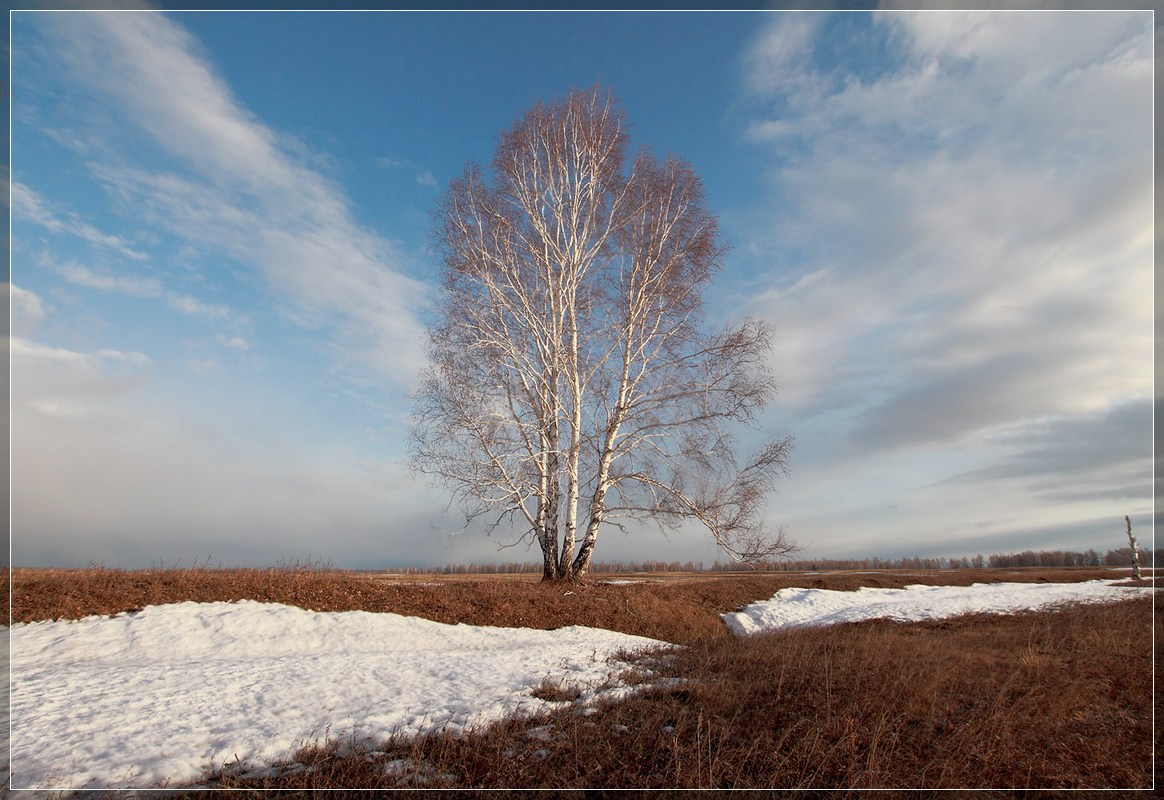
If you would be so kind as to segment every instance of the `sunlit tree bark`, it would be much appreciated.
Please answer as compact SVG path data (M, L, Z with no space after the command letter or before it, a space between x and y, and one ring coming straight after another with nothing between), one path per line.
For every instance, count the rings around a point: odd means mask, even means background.
M1138 544L1133 534L1129 516L1125 514L1126 533L1128 538L1133 568L1133 578L1137 580L1142 579L1140 564L1140 558Z
M437 211L436 240L443 262L442 292L428 341L429 364L415 399L412 465L450 486L469 518L515 522L542 547L545 579L579 579L586 573L603 524L646 518L672 529L691 519L703 525L730 556L744 561L770 559L796 549L781 531L764 532L760 513L765 494L786 470L791 437L770 441L741 464L726 424L751 421L775 391L765 363L772 342L766 326L754 320L708 334L701 316L703 291L721 264L716 218L704 208L701 181L687 162L640 152L628 161L625 117L610 96L594 88L553 104L537 104L501 137L488 176L476 165L452 182Z

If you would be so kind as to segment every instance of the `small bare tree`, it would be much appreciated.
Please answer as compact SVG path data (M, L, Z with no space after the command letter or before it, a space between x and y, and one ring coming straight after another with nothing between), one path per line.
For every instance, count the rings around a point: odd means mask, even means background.
M1138 544L1133 534L1129 516L1125 515L1126 532L1129 542L1131 554L1133 570L1133 578L1137 580L1142 579Z
M787 473L791 437L771 440L741 464L725 423L750 422L775 392L765 361L772 341L767 326L753 319L711 334L702 328L702 293L721 263L716 218L704 207L701 181L687 162L640 152L627 164L626 118L611 96L595 87L555 103L535 105L502 135L491 165L492 181L473 164L444 193L436 217L435 237L443 262L442 292L428 341L429 363L415 397L412 466L449 486L471 520L483 516L494 530L503 521L517 521L543 550L545 580L578 580L586 573L603 523L646 518L672 529L691 519L706 527L726 553L745 562L774 558L796 549L782 530L769 534L761 526L760 507L774 480Z

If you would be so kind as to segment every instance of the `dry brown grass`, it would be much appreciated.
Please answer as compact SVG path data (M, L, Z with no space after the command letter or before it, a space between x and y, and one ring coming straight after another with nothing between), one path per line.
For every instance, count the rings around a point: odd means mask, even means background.
M850 590L863 586L897 588L916 583L957 585L1002 581L1081 581L1114 576L1106 569L1028 569L804 573L730 574L687 574L660 576L603 576L579 585L542 584L536 576L394 576L295 566L265 569L172 569L126 570L104 567L73 570L18 568L11 570L12 622L78 618L139 610L146 605L190 601L201 602L247 600L283 603L317 611L360 610L418 616L440 622L550 629L570 625L599 627L681 644L702 637L727 637L718 615L770 596L780 589L795 586ZM617 577L644 581L631 584L606 584ZM8 586L2 586L0 602L8 602Z
M864 585L1112 578L1109 570L995 570L918 573L699 576L627 585L547 586L524 577L390 580L335 570L13 571L13 617L19 621L114 613L158 601L251 599L283 602L324 610L360 609L418 615L441 621L543 627L582 623L686 644L673 658L650 668L674 682L586 714L550 684L541 689L562 708L538 718L506 720L467 736L442 735L306 749L281 771L259 776L228 768L208 776L209 785L246 797L272 789L298 792L341 787L372 792L386 788L459 789L463 797L488 789L553 788L570 797L584 790L734 788L799 789L798 798L857 796L856 789L1005 789L1008 797L1036 789L1147 789L1152 783L1152 600L1007 616L976 615L942 622L902 625L882 620L739 639L729 636L718 615L793 585L849 590ZM942 794L942 798L1000 796L971 791ZM190 791L179 796L219 799L224 795ZM1164 642L1158 614L1155 642ZM873 796L920 796L888 791Z
M361 610L419 616L440 622L527 627L545 629L574 625L599 627L671 641L685 641L694 635L727 635L716 615L772 593L776 584L763 578L725 579L721 581L620 586L593 582L571 586L547 585L523 576L507 580L474 577L456 580L403 582L379 579L371 575L330 570L275 569L265 570L156 570L126 571L100 568L74 571L15 569L12 574L12 618L14 622L76 618L138 610L146 605L186 601L249 600L286 603L317 611Z
M470 736L439 735L388 742L344 757L327 748L310 755L314 770L248 781L225 774L214 775L214 786L239 790L345 787L364 789L412 786L473 789L531 787L564 789L763 788L824 790L883 789L991 789L1022 797L1027 789L1147 789L1151 784L1151 607L1147 599L1104 606L1084 606L1013 616L972 616L946 622L905 625L882 621L782 633L741 640L720 637L695 641L663 668L663 674L682 682L654 689L587 715L572 707L534 719L505 721ZM411 765L402 772L386 772L385 764Z

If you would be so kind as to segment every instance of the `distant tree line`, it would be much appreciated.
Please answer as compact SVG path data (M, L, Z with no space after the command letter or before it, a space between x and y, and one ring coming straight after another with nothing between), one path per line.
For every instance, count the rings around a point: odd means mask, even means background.
M608 561L592 562L590 571L599 574L706 572L769 572L903 569L930 570L1033 567L1122 567L1131 565L1131 548L1124 547L1100 553L1094 549L1083 551L1031 551L951 558L911 557L892 559L874 558L856 559L821 559L785 560L762 562L751 566L734 561L726 562L717 561L709 566L701 561ZM526 562L484 564L456 564L433 568L409 567L390 571L404 574L540 574L544 569L542 563ZM1141 550L1141 564L1147 568L1164 562L1164 549L1148 550Z
M1010 567L1050 566L1079 567L1123 567L1132 565L1131 548L1124 547L1106 551L1103 555L1091 548L1085 552L1065 551L1045 551L1033 552L1028 550L1018 553L990 555L988 566L1001 568ZM1164 548L1155 550L1142 550L1140 554L1141 565L1154 566L1157 562L1164 563Z
M526 562L509 562L507 563L475 564L455 564L432 568L410 567L388 570L391 572L405 574L438 574L461 575L490 574L540 574L544 571L542 563ZM618 574L633 573L702 572L707 570L703 562L680 561L664 562L659 561L629 562L618 562L596 561L591 563L589 571L593 573Z
M1084 552L1070 551L1037 551L1027 550L1016 553L995 553L987 557L980 554L971 557L937 558L908 557L896 559L869 558L863 559L833 559L787 560L758 565L757 570L768 571L921 569L928 570L1033 567L1114 567L1131 566L1132 560L1130 547L1109 550L1102 555L1093 548ZM1164 549L1140 551L1141 563L1145 566L1152 566L1156 563L1164 563ZM711 568L717 571L737 571L747 569L746 565L717 562Z
M769 562L758 566L757 571L771 572L796 571L867 570L902 569L914 569L937 570L950 568L951 560L944 558L923 558L915 556L897 559L885 559L876 557L861 559L809 559ZM718 571L741 571L738 565L716 561L712 569Z

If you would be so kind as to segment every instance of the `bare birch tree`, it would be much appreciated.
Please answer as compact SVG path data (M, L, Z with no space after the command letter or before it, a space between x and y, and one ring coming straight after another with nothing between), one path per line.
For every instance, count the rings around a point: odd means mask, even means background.
M1125 515L1126 534L1129 541L1133 570L1133 578L1137 580L1142 579L1138 544L1133 534L1129 516Z
M447 188L437 212L435 234L443 265L442 293L428 341L429 363L415 397L412 466L449 486L470 520L482 517L494 528L507 520L538 542L544 558L544 579L578 580L586 573L603 524L624 525L626 519L649 519L668 529L692 519L706 528L729 556L746 561L771 559L796 549L782 531L764 531L760 512L766 493L787 470L791 438L775 439L741 462L727 424L751 422L775 391L765 360L772 342L767 326L754 319L708 334L701 315L703 291L721 264L716 218L704 206L702 184L689 164L672 156L660 161L643 150L628 161L626 119L610 95L595 87L555 103L535 105L501 136L488 175L473 164Z

